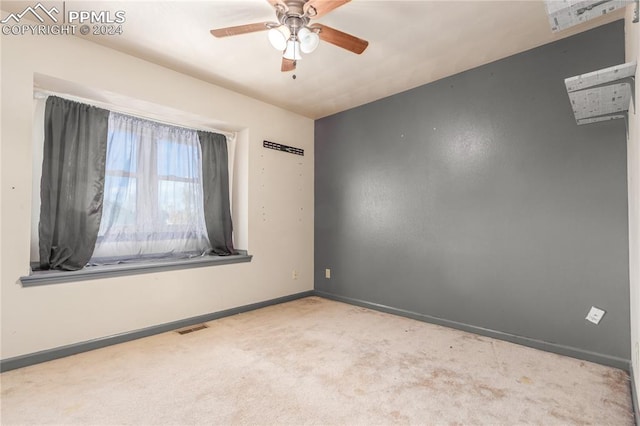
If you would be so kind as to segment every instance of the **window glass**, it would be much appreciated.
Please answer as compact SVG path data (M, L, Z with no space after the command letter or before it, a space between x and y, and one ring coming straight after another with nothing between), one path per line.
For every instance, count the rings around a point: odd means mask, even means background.
M103 213L98 238L91 263L100 263L149 257L184 257L202 254L210 249L204 218L201 153L197 131L166 125L119 114L113 112L109 117L109 129L105 177Z

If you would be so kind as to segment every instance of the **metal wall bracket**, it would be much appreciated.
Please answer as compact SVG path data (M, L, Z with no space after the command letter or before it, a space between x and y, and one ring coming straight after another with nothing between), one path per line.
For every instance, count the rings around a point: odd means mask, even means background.
M604 121L607 121L617 119L624 119L627 139L629 136L629 111L625 111L621 113L617 113L605 114L585 119L577 120L577 125L587 124Z
M545 0L547 12L552 32L562 31L575 25L578 25L590 20L626 7L632 3L636 3L636 20L633 22L637 22L638 0Z
M637 66L636 61L615 66L565 79L565 83L577 124L580 125L620 118L627 118L630 104L636 106L635 97L635 75Z
M304 156L304 150L300 148L293 147L272 142L264 140L263 143L263 147L265 148L272 149L302 156Z
M603 121L607 121L615 119L625 118L628 116L628 112L627 111L620 113L614 113L604 114L583 119L576 120L579 125L584 124L588 124Z

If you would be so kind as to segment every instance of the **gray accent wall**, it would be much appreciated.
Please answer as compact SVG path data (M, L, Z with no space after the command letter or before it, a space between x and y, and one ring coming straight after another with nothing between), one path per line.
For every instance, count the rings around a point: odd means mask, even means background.
M315 290L347 300L355 300L428 316L472 328L491 330L614 359L630 360L628 249L625 122L621 120L576 126L563 79L624 62L624 21L616 22L350 110L315 121ZM584 320L592 304L607 311L599 326ZM325 278L325 268L331 268L331 279Z

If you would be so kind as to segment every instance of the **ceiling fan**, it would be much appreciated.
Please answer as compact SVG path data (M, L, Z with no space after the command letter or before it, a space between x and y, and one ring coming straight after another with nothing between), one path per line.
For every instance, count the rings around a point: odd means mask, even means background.
M297 61L302 58L302 53L312 53L318 45L320 40L330 43L357 54L361 54L368 46L367 41L322 24L316 23L310 24L310 20L319 18L350 1L351 0L267 0L275 9L278 22L263 22L210 30L212 35L218 38L268 30L269 40L274 47L283 52L281 71L285 72L295 70Z

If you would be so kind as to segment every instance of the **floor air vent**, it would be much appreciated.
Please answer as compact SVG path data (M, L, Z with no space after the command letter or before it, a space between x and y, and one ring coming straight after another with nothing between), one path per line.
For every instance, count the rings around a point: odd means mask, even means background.
M200 324L200 325L193 326L188 328L180 329L182 330L177 330L176 332L182 335L197 331L208 328L208 326L204 324Z

